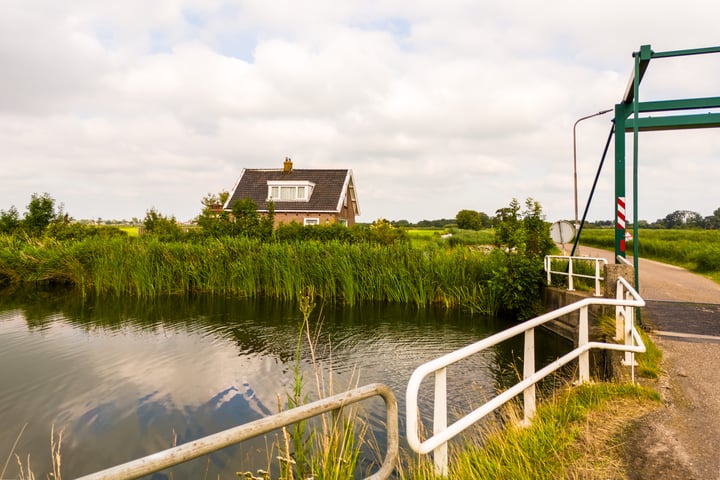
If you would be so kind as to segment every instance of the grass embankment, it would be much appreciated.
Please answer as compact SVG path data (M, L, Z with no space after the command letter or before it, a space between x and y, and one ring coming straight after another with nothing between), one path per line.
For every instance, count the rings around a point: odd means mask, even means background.
M585 385L568 389L552 401L540 406L531 425L526 428L519 426L517 415L509 413L506 427L495 425L488 427L472 441L452 451L448 478L479 479L568 479L579 478L592 479L623 478L622 441L623 431L628 422L661 405L657 393L639 386L604 383L595 385ZM407 479L431 479L436 478L429 462L424 460L414 466L401 476Z
M519 402L506 406L502 418L482 427L465 443L451 448L448 478L537 479L590 479L627 478L625 445L624 441L634 420L662 406L659 393L650 388L624 383L596 383L567 388L542 401L529 428L519 426L522 416ZM661 353L648 336L641 332L648 352L635 355L638 362L637 374L647 378L656 378L660 370ZM435 475L429 456L410 461L410 466L402 471L400 477L409 480L431 479L440 478ZM605 318L602 323L603 331L614 336L614 324Z
M334 241L263 242L259 240L229 237L191 242L163 242L149 238L90 238L74 241L38 240L29 242L15 237L0 237L0 286L40 283L73 285L84 294L149 297L170 294L210 293L297 301L310 289L324 302L352 305L361 302L398 302L425 306L436 304L448 307L462 306L481 313L494 314L502 307L517 311L536 300L542 280L542 265L538 260L497 251L486 254L470 247L441 247L434 243L418 249L407 242L386 245L366 243L351 244Z
M638 249L640 257L656 260L686 268L691 271L705 275L720 283L720 231L716 230L640 229ZM614 250L614 229L588 229L583 231L580 239L581 244L610 250ZM631 255L633 251L633 241L628 241L627 246L627 252Z

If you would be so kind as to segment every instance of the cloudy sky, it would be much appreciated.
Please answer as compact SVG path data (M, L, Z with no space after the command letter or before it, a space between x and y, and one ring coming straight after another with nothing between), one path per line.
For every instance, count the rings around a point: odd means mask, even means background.
M572 128L575 119L613 106L623 95L633 65L632 52L647 43L658 52L718 45L717 22L720 6L716 1L654 2L604 1L362 0L3 0L0 23L0 158L2 162L0 210L15 205L22 214L33 192L48 192L76 219L141 219L150 207L184 221L198 215L204 195L232 188L242 168L280 167L287 155L298 168L352 168L357 183L361 212L359 221L452 218L461 208L493 213L514 198L532 197L542 204L549 220L574 218ZM680 208L709 215L720 206L720 129L641 134L638 218L652 221ZM720 54L652 61L641 88L641 100L720 96ZM581 212L611 124L610 114L580 122L577 137ZM613 159L611 151L589 219L610 219L613 215Z

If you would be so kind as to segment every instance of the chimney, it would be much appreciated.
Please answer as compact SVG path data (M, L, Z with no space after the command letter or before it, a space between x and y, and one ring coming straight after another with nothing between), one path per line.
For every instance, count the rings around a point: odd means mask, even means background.
M293 165L291 159L288 157L286 157L283 166L283 173L289 173L292 171Z

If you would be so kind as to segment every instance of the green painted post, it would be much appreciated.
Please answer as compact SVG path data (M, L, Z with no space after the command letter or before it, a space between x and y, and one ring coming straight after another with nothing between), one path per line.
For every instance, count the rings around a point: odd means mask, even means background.
M624 203L626 190L625 181L625 126L628 113L626 104L621 103L615 105L615 116L614 120L615 126L615 194L614 198L615 224L615 261L617 264L617 256L625 257L625 224L624 213L619 213L618 205Z
M650 60L652 52L649 45L642 45L640 51L635 56L635 71L633 88L634 92L632 106L633 104L633 243L634 285L636 291L640 292L639 279L639 252L638 219L639 202L638 187L639 183L638 178L638 174L639 130L638 126L639 116L639 102L640 64L641 60L646 61Z

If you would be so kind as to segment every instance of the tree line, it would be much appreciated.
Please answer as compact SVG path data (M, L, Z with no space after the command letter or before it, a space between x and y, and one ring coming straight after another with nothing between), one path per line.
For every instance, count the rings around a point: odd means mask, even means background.
M711 215L703 217L700 213L689 210L676 210L659 219L654 222L650 222L646 220L638 220L638 227L646 229L695 229L716 230L720 229L720 208L717 208ZM601 220L599 221L586 222L586 225L602 228L615 226L613 220Z
M203 208L192 226L181 225L174 216L164 215L152 206L139 224L142 235L164 241L193 241L207 238L240 237L270 241L321 240L338 240L348 243L365 242L383 244L408 241L407 233L384 219L379 219L369 225L355 225L348 227L337 224L306 226L293 222L274 227L274 209L271 204L267 214L260 214L255 203L250 198L236 202L230 212L221 208L222 202L227 199L225 191L219 195L209 194L202 201ZM64 207L47 193L33 194L22 217L15 206L0 211L0 234L17 235L29 238L50 237L59 240L79 240L90 237L128 236L126 232L115 226L99 226L75 221L64 211Z

